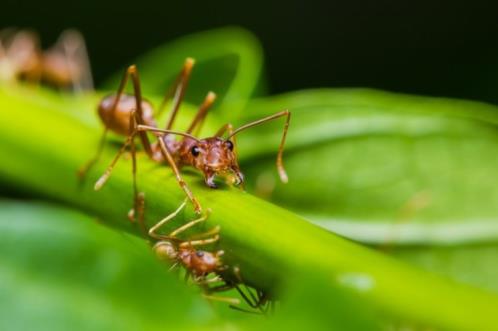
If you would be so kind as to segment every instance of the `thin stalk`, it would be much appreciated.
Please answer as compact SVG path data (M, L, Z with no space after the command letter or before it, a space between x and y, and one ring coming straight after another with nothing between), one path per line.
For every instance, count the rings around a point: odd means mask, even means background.
M373 304L385 315L419 324L447 330L485 330L498 326L498 298L493 295L414 268L375 251L344 239L311 224L295 214L252 196L236 188L209 189L204 185L201 177L195 173L184 176L204 208L211 208L211 216L201 231L217 225L221 227L219 248L226 251L225 263L239 266L246 281L268 290L296 271L319 273L330 280L330 285L348 287L360 293L362 299ZM94 125L88 125L72 112L76 109L86 109L93 112L94 105L86 100L47 98L34 92L3 90L0 95L0 182L34 192L44 198L60 201L98 217L101 222L140 235L140 229L125 217L132 204L131 160L121 161L106 186L99 192L93 191L93 185L116 150L116 145L107 144L103 159L90 173L87 181L82 185L77 181L76 170L92 156L97 146L100 130ZM138 160L139 187L146 195L146 224L150 226L177 208L184 198L169 168L152 163L142 155ZM173 222L168 230L178 226L195 215L190 211L179 216L177 223Z

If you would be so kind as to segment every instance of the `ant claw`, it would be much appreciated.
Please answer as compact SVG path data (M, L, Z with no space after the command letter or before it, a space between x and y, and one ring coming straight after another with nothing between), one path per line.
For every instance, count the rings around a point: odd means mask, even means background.
M235 180L234 184L237 186L240 186L244 181L244 176L239 170L235 175Z
M216 189L217 187L217 186L214 182L214 176L211 176L207 177L205 181L207 186L213 189Z

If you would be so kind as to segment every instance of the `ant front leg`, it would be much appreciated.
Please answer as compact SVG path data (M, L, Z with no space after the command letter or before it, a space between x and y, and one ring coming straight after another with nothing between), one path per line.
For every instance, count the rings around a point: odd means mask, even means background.
M189 199L192 203L197 214L201 214L202 208L200 204L193 194L186 182L183 179L174 159L165 143L164 139L167 135L157 135L157 139L161 154L164 160L166 160L172 169L175 175L177 181L181 188L185 193ZM170 134L185 136L198 141L198 139L191 135L187 133L178 132L170 130L165 130L143 125L139 125L138 128L139 131L145 133L145 131L153 131L151 132Z
M187 196L190 200L194 206L195 211L199 214L202 212L202 208L200 204L193 194L186 182L184 181L176 164L176 163L167 148L164 142L163 137L158 137L159 145L164 158L165 158L171 167L174 173L178 183Z

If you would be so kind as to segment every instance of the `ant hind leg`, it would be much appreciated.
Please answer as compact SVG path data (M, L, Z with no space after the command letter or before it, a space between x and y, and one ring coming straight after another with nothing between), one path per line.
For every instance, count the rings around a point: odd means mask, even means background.
M99 143L96 154L88 161L81 167L79 169L77 173L79 180L81 184L83 183L86 177L86 175L90 170L98 161L100 158L104 148L107 136L108 130L106 127L103 132L99 141Z

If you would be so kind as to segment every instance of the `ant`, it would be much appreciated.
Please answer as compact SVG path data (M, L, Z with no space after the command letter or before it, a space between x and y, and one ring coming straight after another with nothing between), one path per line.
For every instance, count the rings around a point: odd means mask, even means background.
M242 126L234 130L232 124L225 124L211 137L200 139L196 138L193 133L200 130L209 109L217 96L212 92L208 93L187 130L183 132L173 131L172 127L185 93L194 62L193 58L187 58L184 63L183 68L171 89L166 93L156 116L162 112L168 99L173 96L172 108L165 129L158 128L154 118L154 113L152 105L142 97L138 70L135 65L131 65L126 71L116 93L104 97L98 105L98 113L105 126L96 155L79 171L80 179L84 176L101 155L108 131L128 137L104 173L97 181L94 187L97 191L103 186L110 176L116 163L129 145L131 150L134 198L133 207L128 214L131 221L135 221L135 211L139 211L139 202L144 196L138 192L136 181L136 150L134 138L138 135L146 154L153 160L157 162L168 162L174 173L177 181L194 207L196 213L201 215L202 207L180 174L179 167L186 165L195 167L204 174L205 182L210 188L216 188L215 176L226 175L235 175L235 186L243 183L244 177L239 168L236 152L235 136L244 130L281 117L286 117L285 123L276 162L280 177L283 182L287 182L288 178L283 165L282 158L283 151L291 114L288 109ZM124 93L129 78L131 76L134 95ZM157 139L157 143L151 144L146 132L153 132ZM144 230L143 214L139 213L139 221ZM180 141L174 139L174 136L183 136ZM221 138L225 133L229 133L227 138Z
M193 282L201 287L204 293L203 296L208 299L219 301L228 302L231 308L245 312L254 313L254 312L238 307L240 300L230 297L224 297L212 295L212 293L230 290L235 288L240 295L251 308L258 309L261 313L266 314L268 309L272 307L273 301L270 301L263 291L257 291L257 297L244 285L246 289L245 293L238 284L244 284L238 267L234 268L234 273L238 282L226 281L222 274L228 267L220 261L225 251L219 250L213 253L208 251L196 249L195 247L212 244L216 242L220 239L219 235L220 227L217 226L210 230L186 241L179 239L177 236L188 229L205 220L209 214L209 209L207 215L191 221L174 230L167 235L156 233L160 228L177 216L182 209L186 206L187 198L178 209L160 221L149 229L148 233L150 237L157 241L152 248L160 260L166 261L172 264L170 270L181 264L186 269L185 280L192 278ZM224 280L224 284L210 288L209 285ZM216 275L213 278L208 276L212 274Z
M15 31L5 30L1 33L4 37L0 39L0 81L14 81L23 80L37 83L41 81L59 88L66 88L70 87L75 90L93 90L93 85L88 56L84 39L80 33L74 30L63 31L55 44L45 51L41 50L38 36L33 32L25 30Z

